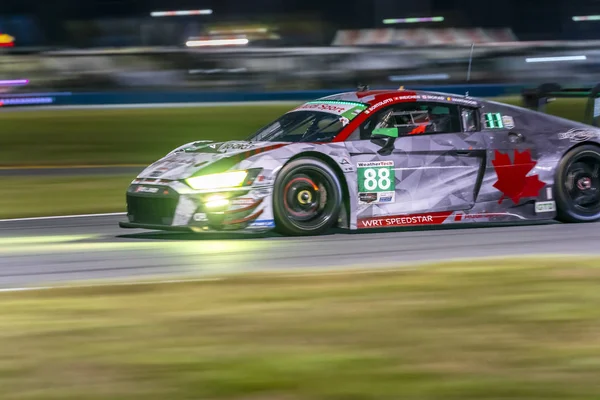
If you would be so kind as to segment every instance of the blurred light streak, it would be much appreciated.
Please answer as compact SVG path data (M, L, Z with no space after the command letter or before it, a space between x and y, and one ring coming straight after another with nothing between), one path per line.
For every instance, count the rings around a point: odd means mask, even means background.
M584 54L579 56L566 56L548 57L544 57L526 58L526 62L530 63L539 62L546 62L567 61L574 61L587 60L587 58Z
M189 283L214 282L225 281L227 278L215 277L209 278L189 278L181 279L159 280L131 281L114 281L103 283L81 284L77 283L64 285L42 286L17 287L13 288L4 288L0 289L0 293L5 293L27 291L57 290L64 289L98 288L109 287L129 286L152 285L174 284Z
M211 15L214 11L211 9L203 9L199 10L188 10L166 11L159 11L151 12L151 17L163 17L178 16L201 15Z
M245 45L249 43L249 40L245 38L238 38L236 39L219 39L197 40L190 40L186 42L186 46L189 47L216 46L235 45Z
M2 248L6 248L10 246L25 245L40 244L59 243L72 242L95 239L101 235L64 235L62 236L39 236L17 237L12 237L0 238L0 244Z
M73 94L70 92L49 92L47 93L16 93L10 94L12 93L3 94L2 96L6 98L10 98L33 97L57 96L70 96Z
M225 73L239 73L248 72L247 68L241 67L243 68L222 69L224 68L208 69L193 69L188 71L189 74L204 74Z
M234 29L226 30L228 29L214 30L210 30L208 33L211 35L237 34L258 33L267 33L269 29L265 28L241 28L239 29Z
M389 19L384 19L383 22L385 24L409 23L434 22L440 22L444 21L444 17L442 16L437 16L435 17L417 17L411 18Z
M445 80L451 77L447 74L428 74L426 75L405 75L389 76L389 80L394 82L399 81L407 81L430 80Z
M589 15L587 16L574 16L573 15L572 20L577 22L584 21L596 21L600 20L600 15Z
M0 107L11 105L27 105L46 104L50 104L54 102L54 99L50 97L42 97L36 98L29 97L25 98L0 98Z
M20 79L16 80L0 80L0 86L20 86L27 85L29 82L29 80L25 79Z

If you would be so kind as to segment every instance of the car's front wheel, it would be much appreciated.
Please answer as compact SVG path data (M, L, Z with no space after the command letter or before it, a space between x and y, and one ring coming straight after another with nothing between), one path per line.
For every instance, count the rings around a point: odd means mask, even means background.
M324 233L336 223L339 215L342 203L342 189L338 178L334 170L325 163L317 159L308 157L294 160L283 167L279 173L274 186L273 203L276 229L285 235L316 235Z
M557 207L557 219L564 222L588 222L600 220L600 148L594 145L584 145L570 150L562 159L557 169L555 191Z

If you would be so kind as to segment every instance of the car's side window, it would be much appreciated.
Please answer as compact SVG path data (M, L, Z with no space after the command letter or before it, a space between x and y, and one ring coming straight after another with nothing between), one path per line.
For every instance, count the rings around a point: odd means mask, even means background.
M481 127L480 121L478 117L478 110L472 108L463 107L461 110L462 127L464 132L475 132L480 131Z
M458 106L451 104L420 102L416 103L403 103L390 106L374 114L367 120L351 135L350 140L370 140L373 130L383 128L397 128L399 136L422 134L454 133L462 131L461 114Z

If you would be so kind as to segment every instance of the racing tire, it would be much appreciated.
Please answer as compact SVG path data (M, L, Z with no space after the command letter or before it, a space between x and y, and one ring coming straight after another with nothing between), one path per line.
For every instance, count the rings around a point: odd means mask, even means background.
M594 145L584 145L572 149L564 155L559 164L556 172L555 195L557 210L556 219L562 222L591 222L600 220L600 148Z
M273 197L273 208L276 230L284 235L295 236L320 235L326 232L338 221L343 199L341 184L335 171L325 163L317 159L308 157L294 160L284 166L278 175L274 186Z

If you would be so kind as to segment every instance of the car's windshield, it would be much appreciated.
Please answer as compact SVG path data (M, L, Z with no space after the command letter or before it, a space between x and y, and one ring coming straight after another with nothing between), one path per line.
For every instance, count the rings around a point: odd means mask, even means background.
M367 108L367 105L359 102L329 101L311 101L287 113L254 134L247 140L251 141L294 142L330 142L354 118Z

